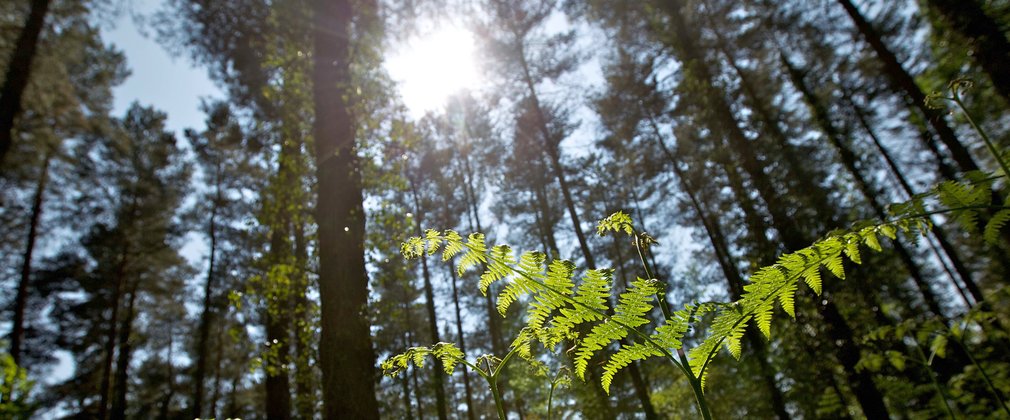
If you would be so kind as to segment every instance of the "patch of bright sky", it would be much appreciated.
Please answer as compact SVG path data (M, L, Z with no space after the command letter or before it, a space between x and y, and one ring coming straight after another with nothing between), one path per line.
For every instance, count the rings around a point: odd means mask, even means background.
M411 116L417 120L427 112L440 110L444 107L449 96L466 89L473 90L479 89L483 83L475 61L475 41L472 33L457 26L449 25L434 28L409 39L404 43L394 46L384 64L392 79L398 82L400 95Z
M141 28L131 15L149 17L164 5L164 0L132 0L123 4L127 9L117 17L111 28L103 28L102 39L124 52L131 75L125 82L114 90L114 114L122 116L134 101L147 106L153 106L168 114L167 127L178 134L185 128L203 128L204 116L199 107L202 98L223 98L225 94L209 79L207 69L195 66L187 57L172 57L153 37L145 37L141 32L154 32L149 28Z

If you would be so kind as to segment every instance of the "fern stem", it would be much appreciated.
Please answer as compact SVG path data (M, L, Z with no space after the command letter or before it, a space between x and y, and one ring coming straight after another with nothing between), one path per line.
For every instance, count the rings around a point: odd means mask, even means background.
M496 378L489 381L490 388L494 399L499 420L506 420L506 416L504 411L502 397L497 384Z
M1003 172L1006 176L1010 176L1010 168L999 152L999 151L986 133L976 122L968 111L965 105L962 101L959 93L957 89L953 89L953 99L975 131L980 135L990 153L1000 166Z
M914 346L929 377L933 386L936 390L938 395L942 401L945 409L950 419L956 419L956 416L948 401L947 396L942 387L939 383L934 372L932 370L928 359L917 340L913 338Z
M995 398L996 398L1002 409L1010 417L1010 409L999 390L995 386L984 368L979 364L965 344L962 338L952 335L958 344L964 351L966 355L979 372Z
M546 420L552 420L552 408L553 398L554 392L557 386L557 381L551 381L550 386L547 403L547 411Z
M712 418L700 379L700 375L695 376L692 371L688 370L687 377L695 396L699 411L705 420L711 420ZM685 353L682 348L677 351L682 364L689 366L689 362Z

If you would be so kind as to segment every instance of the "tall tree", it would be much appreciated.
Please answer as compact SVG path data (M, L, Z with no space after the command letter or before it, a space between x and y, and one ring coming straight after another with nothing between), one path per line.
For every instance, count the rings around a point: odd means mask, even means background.
M315 0L312 7L315 13L313 28L314 39L313 92L315 113L314 128L318 190L316 220L318 224L319 288L321 308L320 365L322 371L323 415L328 419L347 417L366 419L379 418L374 388L374 369L375 357L370 340L367 314L368 282L364 258L365 215L363 206L361 174L355 139L356 126L350 112L354 90L350 66L351 21L355 16L367 18L375 10L355 10L350 1L344 0L331 1Z
M10 148L14 133L14 122L22 110L22 97L27 87L32 68L32 63L35 58L40 36L43 30L45 18L52 0L32 0L30 10L16 42L15 47L8 62L8 66L2 87L0 87L0 168L3 164L3 160Z

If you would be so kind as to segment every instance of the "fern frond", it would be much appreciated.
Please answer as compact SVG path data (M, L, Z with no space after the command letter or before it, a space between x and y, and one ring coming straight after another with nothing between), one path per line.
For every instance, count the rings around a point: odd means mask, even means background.
M513 277L499 295L497 309L503 317L510 305L518 300L522 295L534 293L541 288L538 282L542 282L544 278L543 269L545 254L539 252L531 251L523 254L516 268L520 274ZM504 265L504 270L509 270L508 266L511 262L511 248L508 255L500 259L493 256L489 265L489 272L491 266L500 264ZM481 288L485 292L484 277L482 277ZM503 247L499 246L494 249Z
M458 264L457 274L461 276L471 268L477 265L482 264L487 262L487 251L484 234L479 233L471 233L464 245L466 249Z
M972 207L988 205L991 199L989 187L987 183L974 184L951 181L943 181L935 189L938 200L950 209L954 209L950 215L969 231L978 231L978 211Z
M623 232L629 235L633 235L634 231L633 223L631 217L622 211L619 211L600 221L597 226L597 233L599 236L603 236L608 232Z
M596 351L608 346L612 343L627 337L631 329L644 325L649 322L645 315L654 308L651 301L658 291L655 280L648 280L638 279L633 281L627 291L620 295L614 316L595 326L587 336L581 342L575 358L575 367L577 376L583 378L589 361Z
M572 280L575 266L572 262L565 260L553 260L547 270L547 275L544 281L545 285L557 293L539 293L535 295L534 300L530 305L528 312L527 323L530 328L541 333L539 337L541 341L553 348L553 344L548 344L553 340L547 335L549 331L544 328L549 317L557 310L564 307L567 303L562 296L571 296L574 292L574 284Z
M479 289L483 295L487 295L488 289L492 283L506 278L513 272L511 267L515 262L513 250L508 245L497 245L492 248L490 254L486 260L486 269L480 278Z
M455 230L446 230L444 236L446 243L443 253L442 261L447 261L451 259L460 252L465 249L461 236Z
M443 238L441 234L437 231L432 229L427 229L424 234L424 240L427 245L427 255L432 255L438 251L441 245Z
M602 320L604 318L602 314L608 309L607 302L610 296L613 270L587 270L572 299L575 303L559 309L560 313L551 320L550 331L551 340L543 344L551 348L565 338L576 338L575 327L584 323Z
M1000 232L1009 221L1010 223L1010 209L1004 209L996 213L988 222L985 227L983 236L985 241L990 244L998 244Z
M381 367L385 376L395 377L404 371L412 364L419 368L423 368L427 357L433 357L441 361L443 368L446 373L451 375L456 367L465 357L461 350L451 343L441 342L428 347L413 347L409 348L403 353L393 356L381 363Z
M620 350L611 357L604 367L601 379L601 385L609 396L612 381L614 377L620 370L634 362L656 356L663 356L662 352L654 346L648 343L637 343L635 344L622 346Z

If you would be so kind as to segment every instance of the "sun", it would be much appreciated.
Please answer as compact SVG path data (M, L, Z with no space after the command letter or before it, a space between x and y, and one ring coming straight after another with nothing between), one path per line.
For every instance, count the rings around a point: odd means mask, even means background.
M479 88L480 78L475 59L475 42L472 32L453 26L445 26L420 35L399 46L387 60L385 65L392 78L399 83L399 91L404 102L414 117L442 108L449 96L465 89L473 90Z

